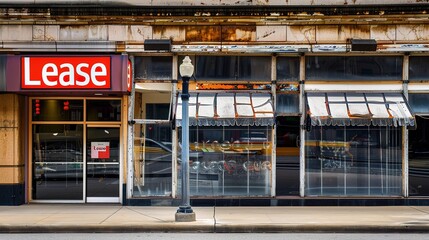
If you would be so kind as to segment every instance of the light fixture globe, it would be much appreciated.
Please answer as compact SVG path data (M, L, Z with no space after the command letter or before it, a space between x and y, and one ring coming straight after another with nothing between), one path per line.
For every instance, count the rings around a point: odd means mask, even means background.
M193 74L194 70L194 66L192 65L191 60L188 55L183 59L183 63L180 66L179 70L181 77L188 77L190 78Z

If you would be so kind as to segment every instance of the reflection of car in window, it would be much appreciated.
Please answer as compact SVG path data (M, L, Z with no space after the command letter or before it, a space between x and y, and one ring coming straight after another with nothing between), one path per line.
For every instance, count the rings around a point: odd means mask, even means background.
M366 135L367 136L354 135L350 141L350 145L354 147L375 147L379 146L379 140L373 137L372 138Z
M410 143L409 150L409 157L412 159L416 158L425 159L429 159L429 141L423 140L419 141Z
M172 144L168 145L154 140L149 138L136 138L135 141L136 141L135 150L136 151L135 160L140 162L145 165L145 174L166 174L171 177L172 161ZM202 152L190 152L189 155L190 160L202 157ZM179 163L181 162L180 157L180 147L179 145L178 154L178 159Z
M148 153L161 153L163 152L167 154L172 154L172 143L170 142L159 142L149 138L141 138L140 141L143 141L143 139L144 139L144 145L142 143L140 147L145 147L145 152ZM193 151L190 151L189 156L189 158L199 158L202 153L197 152ZM178 152L179 160L180 162L181 147L180 143L178 147ZM139 139L135 139L138 141ZM171 158L168 159L171 160Z
M252 143L253 142L267 142L268 140L264 132L246 132L239 138L240 142Z

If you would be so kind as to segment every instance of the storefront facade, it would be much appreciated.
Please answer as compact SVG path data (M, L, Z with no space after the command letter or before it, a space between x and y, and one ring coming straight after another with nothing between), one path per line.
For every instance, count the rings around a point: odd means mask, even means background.
M124 150L124 124L126 113L126 104L123 96L129 92L127 84L127 71L128 57L124 55L80 55L57 54L53 55L15 55L6 57L6 90L8 94L23 99L20 106L23 110L19 115L24 119L20 128L22 132L22 146L18 151L23 152L25 161L24 168L25 189L21 197L29 202L104 202L121 203L122 199Z
M128 205L176 205L181 196L181 155L182 103L180 98L182 83L178 69L184 58L189 56L195 69L189 88L190 146L190 189L192 205L287 205L396 204L427 203L429 191L426 181L429 176L427 133L428 70L427 21L424 11L429 5L422 3L411 4L398 0L396 4L373 5L355 2L346 7L332 1L326 5L315 5L310 1L298 4L269 1L262 5L254 3L232 7L234 1L225 1L226 8L210 2L204 10L192 3L182 12L175 11L170 2L119 4L116 9L101 5L99 9L76 6L64 11L62 5L48 7L35 4L26 17L35 20L33 24L24 25L11 18L5 20L9 25L0 25L5 33L1 50L9 53L1 57L0 94L4 120L0 127L9 145L0 149L4 157L0 170L6 173L1 185L9 194L1 204L21 204L31 202L101 202ZM52 23L47 25L37 22L43 11L50 11ZM17 5L6 9L22 9ZM76 21L72 25L63 19ZM329 4L336 5L334 13Z

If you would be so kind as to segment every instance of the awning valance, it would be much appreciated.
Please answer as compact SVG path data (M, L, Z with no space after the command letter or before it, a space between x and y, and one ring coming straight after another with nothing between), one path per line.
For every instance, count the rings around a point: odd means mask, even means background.
M274 124L274 116L272 99L271 94L263 93L219 93L203 92L201 93L191 93L189 101L189 122L190 126L231 126L235 125L240 126L270 126ZM182 111L182 101L179 93L177 101L176 118L176 125L181 127Z
M312 126L367 126L371 125L378 126L414 126L415 121L408 104L402 93L398 93L327 93L307 93L308 113L311 119Z

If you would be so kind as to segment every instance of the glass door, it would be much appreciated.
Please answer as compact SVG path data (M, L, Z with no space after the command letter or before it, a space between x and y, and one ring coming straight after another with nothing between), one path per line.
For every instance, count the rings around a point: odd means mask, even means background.
M32 201L51 201L74 202L82 202L83 198L83 174L84 170L83 157L83 126L79 124L40 124L32 126L32 135L33 139L32 144L32 193Z
M120 202L120 130L119 126L88 126L86 133L86 202L109 202L116 203Z

